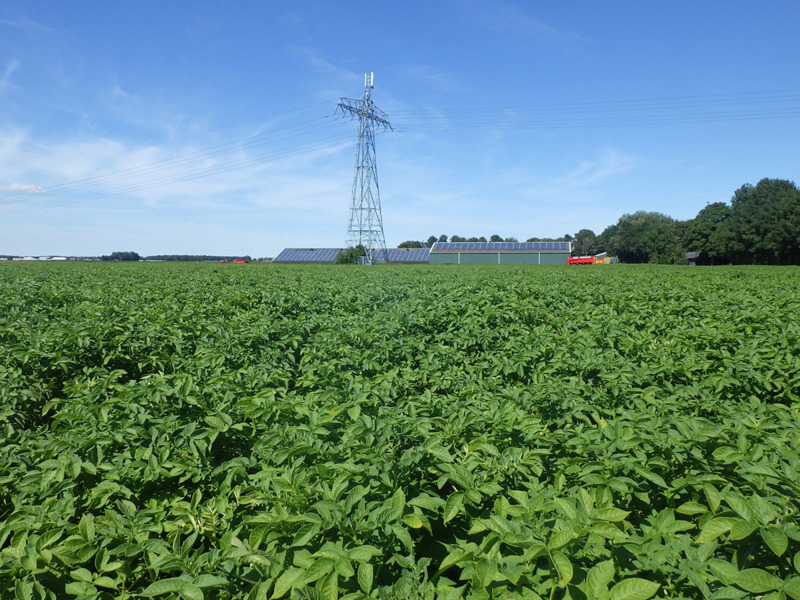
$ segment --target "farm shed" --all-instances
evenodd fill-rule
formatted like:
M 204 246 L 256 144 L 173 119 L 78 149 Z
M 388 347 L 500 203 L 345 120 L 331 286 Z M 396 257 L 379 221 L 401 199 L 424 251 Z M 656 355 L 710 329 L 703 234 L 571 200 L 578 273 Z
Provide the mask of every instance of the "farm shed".
M 345 248 L 285 248 L 273 259 L 272 263 L 298 263 L 302 264 L 317 263 L 334 263 L 337 255 Z M 426 248 L 419 249 L 403 248 L 387 248 L 390 263 L 413 264 L 427 264 L 430 250 Z
M 572 251 L 571 242 L 436 242 L 430 250 L 430 264 L 513 264 L 536 265 L 561 265 L 565 264 Z

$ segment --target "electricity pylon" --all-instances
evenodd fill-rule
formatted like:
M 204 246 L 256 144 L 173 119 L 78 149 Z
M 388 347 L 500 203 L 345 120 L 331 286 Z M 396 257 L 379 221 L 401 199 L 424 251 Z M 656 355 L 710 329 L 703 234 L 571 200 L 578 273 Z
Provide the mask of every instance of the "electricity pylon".
M 386 247 L 382 217 L 376 163 L 374 136 L 376 127 L 382 127 L 384 131 L 391 128 L 387 115 L 372 103 L 371 92 L 374 85 L 374 74 L 365 74 L 365 91 L 360 99 L 341 98 L 338 106 L 344 114 L 358 119 L 358 134 L 355 159 L 355 167 L 346 245 L 350 247 L 362 246 L 367 252 L 366 261 L 369 265 L 378 262 L 388 262 L 388 253 Z

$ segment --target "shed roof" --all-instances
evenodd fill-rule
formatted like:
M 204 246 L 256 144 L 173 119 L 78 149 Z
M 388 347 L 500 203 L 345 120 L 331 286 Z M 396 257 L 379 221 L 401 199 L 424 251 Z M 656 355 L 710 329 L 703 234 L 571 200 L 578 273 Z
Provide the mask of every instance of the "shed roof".
M 431 253 L 452 253 L 456 252 L 467 253 L 481 253 L 485 252 L 502 253 L 571 253 L 571 242 L 560 242 L 436 242 L 431 249 Z
M 296 263 L 334 263 L 337 256 L 345 248 L 284 248 L 273 260 L 273 262 Z M 405 248 L 387 248 L 389 262 L 396 263 L 428 263 L 430 250 L 426 248 L 417 249 Z M 380 254 L 378 250 L 373 251 L 380 261 Z

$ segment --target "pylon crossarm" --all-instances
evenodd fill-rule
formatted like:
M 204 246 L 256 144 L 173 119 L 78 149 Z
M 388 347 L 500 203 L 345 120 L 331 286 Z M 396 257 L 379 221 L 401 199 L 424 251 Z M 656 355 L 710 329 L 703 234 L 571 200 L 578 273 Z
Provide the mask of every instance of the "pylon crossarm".
M 371 102 L 361 99 L 341 98 L 338 106 L 344 115 L 348 114 L 353 118 L 365 119 L 379 124 L 385 129 L 393 130 L 388 119 L 388 115 L 376 107 Z

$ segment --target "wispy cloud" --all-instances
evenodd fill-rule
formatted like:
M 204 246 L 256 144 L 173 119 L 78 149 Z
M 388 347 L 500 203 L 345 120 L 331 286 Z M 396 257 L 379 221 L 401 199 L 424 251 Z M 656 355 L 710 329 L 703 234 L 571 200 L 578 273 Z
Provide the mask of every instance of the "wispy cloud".
M 34 21 L 27 17 L 24 16 L 17 19 L 0 19 L 0 24 L 18 29 L 30 30 L 44 32 L 51 32 L 56 30 L 52 28 Z
M 556 27 L 532 16 L 529 11 L 508 2 L 497 0 L 489 4 L 476 0 L 453 0 L 463 14 L 471 15 L 473 19 L 496 34 L 508 35 L 534 41 L 563 44 L 575 41 L 579 37 L 575 32 Z
M 636 158 L 613 149 L 605 149 L 594 158 L 580 161 L 579 166 L 567 175 L 566 181 L 582 186 L 596 183 L 628 172 L 636 166 Z
M 21 62 L 17 59 L 12 59 L 7 62 L 0 78 L 0 92 L 13 87 L 13 84 L 11 80 L 12 75 L 16 72 Z
M 27 194 L 39 194 L 46 193 L 46 190 L 40 186 L 32 184 L 15 183 L 0 185 L 0 191 L 9 191 Z
M 400 73 L 421 82 L 427 87 L 437 92 L 450 93 L 462 92 L 466 90 L 467 86 L 451 73 L 430 65 L 409 65 L 398 69 Z

